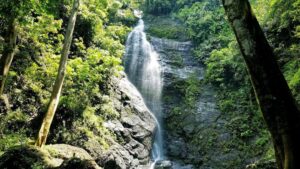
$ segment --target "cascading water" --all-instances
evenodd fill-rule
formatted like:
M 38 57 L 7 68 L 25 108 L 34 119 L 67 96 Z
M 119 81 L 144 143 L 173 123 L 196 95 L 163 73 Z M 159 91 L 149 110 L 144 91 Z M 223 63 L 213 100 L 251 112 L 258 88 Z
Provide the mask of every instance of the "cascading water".
M 153 163 L 151 164 L 151 168 L 154 168 L 156 162 L 164 159 L 163 144 L 163 136 L 161 127 L 162 117 L 161 92 L 162 93 L 163 82 L 161 72 L 162 74 L 161 68 L 159 62 L 159 56 L 157 52 L 153 48 L 153 47 L 147 39 L 144 30 L 144 23 L 142 19 L 140 19 L 137 26 L 133 30 L 129 35 L 126 44 L 125 67 L 126 72 L 130 81 L 138 88 L 142 95 L 146 104 L 151 111 L 155 115 L 157 122 L 157 131 L 154 140 L 152 151 L 152 157 Z

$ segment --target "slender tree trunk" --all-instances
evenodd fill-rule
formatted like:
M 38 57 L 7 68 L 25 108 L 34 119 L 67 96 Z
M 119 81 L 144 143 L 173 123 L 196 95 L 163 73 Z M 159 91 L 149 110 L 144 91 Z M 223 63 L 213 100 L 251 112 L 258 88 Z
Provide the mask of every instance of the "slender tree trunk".
M 271 134 L 275 150 L 277 163 L 279 169 L 300 169 L 300 113 L 295 101 L 276 61 L 275 56 L 262 31 L 256 18 L 252 12 L 251 7 L 248 0 L 222 0 L 229 21 L 234 31 L 247 67 L 255 93 L 266 123 Z
M 63 82 L 65 77 L 65 73 L 70 46 L 72 42 L 72 37 L 75 25 L 78 9 L 80 4 L 79 0 L 74 0 L 73 8 L 70 16 L 67 30 L 61 55 L 61 58 L 58 72 L 51 96 L 50 101 L 48 108 L 48 110 L 43 120 L 35 145 L 41 147 L 46 144 L 47 137 L 49 132 L 52 121 L 59 102 L 59 98 L 61 93 Z
M 16 23 L 15 19 L 11 21 L 9 26 L 7 35 L 5 39 L 5 48 L 2 56 L 0 60 L 0 96 L 3 94 L 4 90 L 5 82 L 7 78 L 8 73 L 13 59 L 15 54 L 16 48 L 17 31 L 16 30 Z

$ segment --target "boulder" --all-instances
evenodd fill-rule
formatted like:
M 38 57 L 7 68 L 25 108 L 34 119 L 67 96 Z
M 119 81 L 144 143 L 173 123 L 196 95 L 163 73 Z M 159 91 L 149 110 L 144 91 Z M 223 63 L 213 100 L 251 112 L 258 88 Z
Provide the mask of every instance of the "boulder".
M 172 169 L 172 162 L 167 160 L 164 160 L 156 162 L 155 167 L 153 168 L 158 169 Z
M 35 168 L 58 169 L 101 169 L 89 154 L 83 149 L 69 145 L 61 144 L 56 145 L 50 145 L 43 148 L 39 148 L 35 146 L 19 146 L 11 148 L 0 157 L 0 169 L 30 169 Z
M 104 127 L 105 127 L 116 135 L 116 140 L 112 139 L 111 144 L 108 150 L 99 150 L 99 152 L 103 152 L 102 154 L 96 153 L 93 144 L 89 144 L 89 146 L 84 148 L 96 156 L 93 156 L 100 165 L 105 169 L 119 169 L 136 168 L 140 165 L 147 164 L 150 159 L 150 154 L 152 143 L 152 136 L 154 132 L 156 124 L 154 119 L 151 113 L 145 104 L 142 97 L 136 88 L 129 81 L 124 73 L 121 73 L 121 78 L 113 78 L 111 82 L 111 96 L 113 99 L 114 105 L 118 105 L 118 107 L 120 114 L 120 118 L 104 122 Z
M 36 166 L 36 167 L 49 168 L 59 166 L 59 163 L 54 163 L 56 162 L 52 160 L 52 158 L 48 152 L 42 149 L 32 146 L 17 146 L 19 147 L 14 147 L 5 152 L 0 158 L 0 168 L 3 169 L 31 169 Z
M 72 159 L 65 160 L 62 164 L 62 165 L 57 168 L 59 169 L 101 169 L 94 161 L 88 160 L 83 160 L 79 158 L 70 158 Z
M 106 152 L 101 158 L 101 167 L 102 165 L 104 169 L 125 169 L 130 167 L 133 160 L 133 156 L 129 154 L 129 153 L 126 149 L 119 145 L 115 145 L 111 147 L 110 147 L 109 151 Z

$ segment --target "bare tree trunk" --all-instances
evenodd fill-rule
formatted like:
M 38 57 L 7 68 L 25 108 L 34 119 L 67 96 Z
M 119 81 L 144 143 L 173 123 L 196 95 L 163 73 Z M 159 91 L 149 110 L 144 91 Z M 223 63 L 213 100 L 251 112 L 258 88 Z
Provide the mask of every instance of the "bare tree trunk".
M 253 13 L 248 0 L 222 0 L 229 21 L 234 31 L 247 67 L 255 93 L 266 123 L 271 134 L 276 154 L 277 165 L 279 169 L 300 169 L 300 113 L 295 101 L 276 61 L 275 56 L 262 31 L 256 18 Z
M 74 0 L 74 2 L 71 14 L 69 21 L 67 30 L 62 51 L 60 63 L 58 73 L 53 89 L 48 108 L 48 110 L 43 120 L 35 145 L 41 147 L 46 144 L 47 137 L 49 132 L 52 121 L 59 102 L 59 98 L 61 93 L 63 82 L 65 77 L 65 73 L 67 62 L 69 50 L 72 42 L 72 37 L 75 25 L 78 9 L 80 4 L 79 0 Z
M 12 20 L 9 26 L 7 35 L 5 39 L 6 42 L 4 51 L 2 56 L 0 60 L 0 96 L 3 94 L 4 90 L 5 82 L 7 78 L 10 67 L 15 54 L 16 48 L 17 33 L 16 28 L 16 22 L 15 20 L 16 19 Z

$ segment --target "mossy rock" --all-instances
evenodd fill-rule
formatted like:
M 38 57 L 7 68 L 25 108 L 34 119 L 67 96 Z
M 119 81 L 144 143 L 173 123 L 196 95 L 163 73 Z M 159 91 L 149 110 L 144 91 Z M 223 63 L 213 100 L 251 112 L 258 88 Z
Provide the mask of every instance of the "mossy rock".
M 0 157 L 0 168 L 3 169 L 41 169 L 50 168 L 53 166 L 50 161 L 51 158 L 48 152 L 36 147 L 32 146 L 17 146 L 19 147 L 14 147 L 10 149 L 6 152 Z
M 71 158 L 71 159 L 64 161 L 62 165 L 57 168 L 59 169 L 100 169 L 94 161 L 88 160 L 83 160 L 79 158 Z
M 84 150 L 80 148 L 68 145 L 60 144 L 56 145 L 45 146 L 44 148 L 39 148 L 35 146 L 20 146 L 14 147 L 5 152 L 0 158 L 0 169 L 101 169 L 88 153 Z

